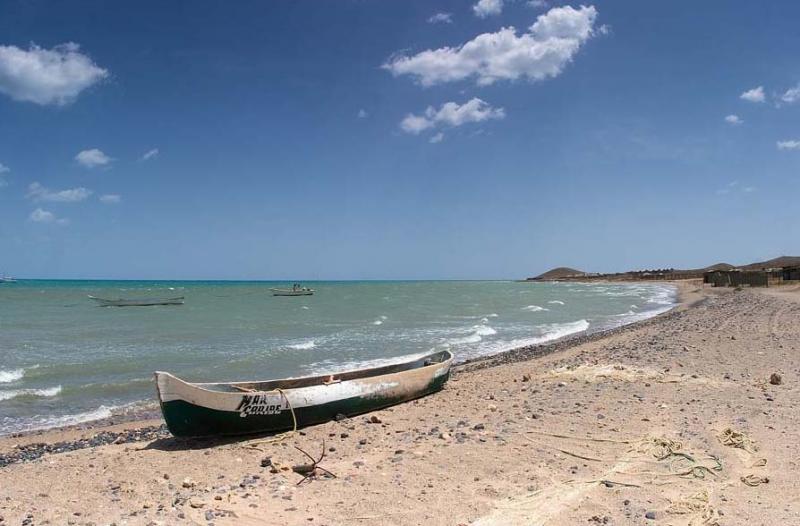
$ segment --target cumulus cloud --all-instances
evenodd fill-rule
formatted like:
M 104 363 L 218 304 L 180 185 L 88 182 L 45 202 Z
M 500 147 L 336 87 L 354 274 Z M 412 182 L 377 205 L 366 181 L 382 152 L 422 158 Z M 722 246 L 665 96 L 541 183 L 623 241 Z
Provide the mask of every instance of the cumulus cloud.
M 370 115 L 368 113 L 364 108 L 360 109 L 358 113 L 357 112 L 357 117 L 361 119 L 366 118 Z
M 422 85 L 427 86 L 463 80 L 474 77 L 478 85 L 489 85 L 501 80 L 513 80 L 524 78 L 535 81 L 558 76 L 586 41 L 595 34 L 594 26 L 598 11 L 592 6 L 582 6 L 577 9 L 567 6 L 551 9 L 538 17 L 527 33 L 519 35 L 514 27 L 503 28 L 494 33 L 484 33 L 458 47 L 447 47 L 424 51 L 412 56 L 398 55 L 391 58 L 382 67 L 396 76 L 410 75 Z
M 757 103 L 763 103 L 765 100 L 765 95 L 764 90 L 762 85 L 744 92 L 740 95 L 740 98 L 747 101 Z
M 34 222 L 41 223 L 53 223 L 61 225 L 65 225 L 69 223 L 68 219 L 63 218 L 59 218 L 51 212 L 41 208 L 37 208 L 29 214 L 29 219 Z
M 84 150 L 80 152 L 75 156 L 75 160 L 82 165 L 88 168 L 92 168 L 109 164 L 113 160 L 99 149 L 93 148 L 95 149 Z
M 0 46 L 0 91 L 15 100 L 30 102 L 42 105 L 66 105 L 74 101 L 81 92 L 109 76 L 109 71 L 98 66 L 86 55 L 80 52 L 79 44 L 66 43 L 47 50 L 33 44 L 27 50 L 12 46 Z
M 794 103 L 800 101 L 800 83 L 797 87 L 791 88 L 786 91 L 780 96 L 780 100 L 786 103 Z
M 428 23 L 434 24 L 443 23 L 451 24 L 453 22 L 451 13 L 444 12 L 440 12 L 433 15 L 427 19 Z
M 724 118 L 725 122 L 726 122 L 733 125 L 738 125 L 743 123 L 743 122 L 737 115 L 733 114 L 732 114 L 730 115 L 729 115 Z
M 475 4 L 473 6 L 473 10 L 476 16 L 480 18 L 485 18 L 492 15 L 497 15 L 501 13 L 503 8 L 503 0 L 480 0 Z
M 484 101 L 478 98 L 473 98 L 462 105 L 452 102 L 444 103 L 438 110 L 430 105 L 422 115 L 409 114 L 401 121 L 400 126 L 403 131 L 416 135 L 425 130 L 441 126 L 457 127 L 467 123 L 481 122 L 492 119 L 501 119 L 505 117 L 505 112 L 503 108 L 494 108 Z
M 121 196 L 117 194 L 104 194 L 99 197 L 100 201 L 105 204 L 117 204 L 121 202 Z
M 79 202 L 88 198 L 92 193 L 92 191 L 82 187 L 57 191 L 53 191 L 43 186 L 39 182 L 34 182 L 29 185 L 26 197 L 37 202 L 41 201 L 52 202 Z
M 442 132 L 438 132 L 429 139 L 430 143 L 434 144 L 442 142 L 442 141 L 444 137 L 444 133 Z
M 154 158 L 158 156 L 160 152 L 158 148 L 154 148 L 144 153 L 141 158 L 142 161 L 146 161 Z
M 780 150 L 800 150 L 800 140 L 788 140 L 784 141 L 777 141 L 777 148 Z

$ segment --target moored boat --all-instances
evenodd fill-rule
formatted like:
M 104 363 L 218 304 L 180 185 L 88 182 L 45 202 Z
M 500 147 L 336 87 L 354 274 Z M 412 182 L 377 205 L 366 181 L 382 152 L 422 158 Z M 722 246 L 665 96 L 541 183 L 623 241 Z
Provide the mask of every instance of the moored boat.
M 162 298 L 121 299 L 109 299 L 101 298 L 89 295 L 88 297 L 97 302 L 101 306 L 105 307 L 110 306 L 122 307 L 127 306 L 147 306 L 170 305 L 184 305 L 184 297 Z
M 208 383 L 188 383 L 166 372 L 155 372 L 157 392 L 162 412 L 168 428 L 175 437 L 190 437 L 249 434 L 275 432 L 330 421 L 339 415 L 352 416 L 383 408 L 424 396 L 440 390 L 449 377 L 453 356 L 449 351 L 441 351 L 400 363 L 327 375 L 252 382 Z
M 315 290 L 310 288 L 304 287 L 296 287 L 298 286 L 290 288 L 270 288 L 274 296 L 309 296 L 314 294 Z

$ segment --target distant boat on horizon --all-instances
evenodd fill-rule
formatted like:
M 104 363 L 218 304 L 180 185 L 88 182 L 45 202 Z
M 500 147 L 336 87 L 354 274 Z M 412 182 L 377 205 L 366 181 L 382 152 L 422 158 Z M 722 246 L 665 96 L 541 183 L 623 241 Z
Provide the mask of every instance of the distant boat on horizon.
M 16 279 L 10 276 L 4 274 L 0 274 L 0 283 L 16 283 L 17 281 Z
M 270 288 L 274 296 L 309 296 L 314 294 L 315 290 L 307 287 L 304 287 L 298 284 L 294 284 L 291 288 Z
M 88 297 L 96 302 L 103 307 L 113 306 L 117 307 L 134 306 L 148 306 L 171 305 L 184 305 L 184 297 L 164 298 L 152 298 L 130 299 L 106 299 L 88 295 Z

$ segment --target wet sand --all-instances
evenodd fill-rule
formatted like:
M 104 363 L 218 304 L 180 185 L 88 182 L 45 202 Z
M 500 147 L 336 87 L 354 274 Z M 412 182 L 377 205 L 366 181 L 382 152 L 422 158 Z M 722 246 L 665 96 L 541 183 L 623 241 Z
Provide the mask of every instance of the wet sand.
M 160 420 L 129 422 L 99 428 L 58 430 L 0 439 L 0 457 L 13 462 L 0 469 L 0 524 L 365 524 L 495 525 L 630 524 L 800 524 L 800 484 L 797 479 L 800 450 L 800 289 L 788 288 L 734 292 L 682 284 L 684 307 L 653 319 L 607 333 L 512 353 L 460 366 L 442 393 L 369 415 L 307 428 L 275 444 L 258 440 L 229 442 L 177 441 L 158 428 Z M 305 481 L 289 467 L 307 461 L 295 445 L 318 457 L 324 443 L 326 455 L 321 465 L 337 476 Z M 80 449 L 69 451 L 79 439 L 87 440 Z M 37 443 L 51 444 L 45 454 Z

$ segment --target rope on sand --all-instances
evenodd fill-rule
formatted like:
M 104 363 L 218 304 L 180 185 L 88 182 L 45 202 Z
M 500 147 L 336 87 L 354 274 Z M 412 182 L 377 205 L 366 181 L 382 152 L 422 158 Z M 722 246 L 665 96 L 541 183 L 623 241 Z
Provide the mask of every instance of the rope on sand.
M 755 487 L 769 482 L 769 478 L 760 476 L 754 474 L 750 474 L 740 478 L 741 481 L 748 486 Z
M 699 525 L 714 526 L 718 526 L 719 513 L 710 504 L 710 499 L 709 494 L 705 489 L 685 499 L 675 501 L 670 501 L 670 504 L 665 511 L 669 514 L 678 515 L 696 515 L 688 523 L 689 526 Z
M 540 434 L 538 435 L 548 436 L 556 438 L 580 440 L 595 442 L 600 442 L 621 444 L 625 444 L 627 445 L 637 443 L 633 440 L 618 440 L 606 438 L 583 437 L 571 435 L 549 433 L 535 430 L 529 430 L 525 433 Z
M 746 433 L 737 431 L 730 428 L 725 428 L 718 436 L 719 441 L 726 446 L 742 449 L 750 453 L 758 452 L 758 447 Z

